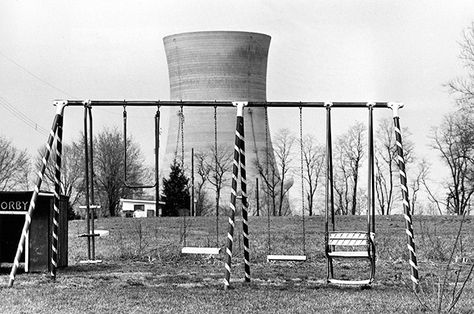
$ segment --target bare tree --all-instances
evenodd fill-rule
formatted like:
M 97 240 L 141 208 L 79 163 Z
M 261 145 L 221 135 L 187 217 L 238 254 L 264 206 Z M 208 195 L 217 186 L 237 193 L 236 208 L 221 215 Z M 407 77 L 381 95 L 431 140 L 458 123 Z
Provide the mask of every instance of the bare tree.
M 207 197 L 206 188 L 206 183 L 208 182 L 211 169 L 207 161 L 208 156 L 203 152 L 195 152 L 196 171 L 199 178 L 195 183 L 195 196 L 197 200 L 196 205 L 196 215 L 199 216 L 206 215 L 210 210 Z
M 123 181 L 124 177 L 124 153 L 123 136 L 116 128 L 110 129 L 106 128 L 95 137 L 94 165 L 95 179 L 101 201 L 109 216 L 116 216 L 120 198 L 138 197 L 144 192 L 140 189 L 130 189 L 126 187 Z M 135 185 L 141 185 L 150 181 L 146 176 L 146 171 L 141 151 L 137 143 L 130 138 L 127 138 L 127 177 L 128 183 Z
M 290 214 L 289 208 L 287 205 L 284 209 L 284 203 L 285 197 L 287 193 L 291 187 L 293 181 L 288 176 L 292 170 L 292 153 L 293 155 L 292 149 L 295 142 L 295 137 L 291 133 L 289 129 L 280 129 L 275 135 L 273 144 L 275 156 L 276 163 L 279 171 L 280 177 L 278 188 L 278 215 L 280 216 Z
M 441 158 L 448 167 L 449 171 L 450 177 L 445 186 L 447 190 L 445 206 L 449 212 L 459 215 L 463 215 L 468 208 L 471 197 L 474 191 L 474 186 L 473 182 L 474 176 L 474 122 L 472 114 L 466 110 L 461 109 L 445 116 L 441 125 L 433 130 L 431 147 L 440 153 Z
M 265 157 L 263 162 L 258 159 L 254 161 L 259 174 L 263 181 L 263 190 L 267 197 L 270 198 L 271 204 L 271 214 L 274 216 L 279 215 L 279 216 L 292 214 L 286 196 L 293 183 L 293 179 L 287 176 L 293 171 L 292 162 L 292 157 L 293 153 L 292 148 L 295 141 L 295 138 L 288 129 L 280 129 L 275 135 L 273 143 L 273 151 L 269 146 L 269 150 L 265 149 Z M 270 211 L 269 204 L 267 204 L 268 211 Z M 284 179 L 288 177 L 288 181 Z M 270 161 L 275 160 L 275 163 Z
M 214 186 L 216 195 L 216 216 L 219 216 L 220 197 L 223 186 L 229 179 L 229 175 L 232 169 L 233 156 L 231 150 L 227 147 L 229 146 L 219 145 L 217 149 L 213 146 L 210 148 L 211 154 L 208 159 L 206 167 L 209 169 L 208 180 L 210 184 Z
M 322 145 L 318 144 L 316 139 L 311 135 L 306 135 L 303 139 L 303 178 L 306 183 L 306 198 L 308 205 L 309 216 L 312 216 L 314 212 L 314 208 L 315 194 L 317 190 L 319 183 L 320 179 L 324 173 L 325 155 L 325 151 Z
M 336 210 L 337 214 L 350 214 L 355 215 L 358 211 L 358 195 L 359 171 L 362 165 L 363 160 L 365 156 L 365 136 L 366 126 L 360 122 L 358 122 L 350 127 L 348 131 L 340 136 L 337 141 L 335 149 L 336 155 L 335 183 L 334 188 L 337 195 Z
M 28 186 L 29 157 L 25 150 L 20 150 L 14 146 L 12 142 L 3 136 L 0 136 L 0 190 L 10 190 L 22 187 Z
M 83 147 L 77 143 L 70 144 L 63 144 L 62 150 L 61 167 L 61 182 L 60 186 L 62 195 L 66 195 L 69 200 L 69 204 L 71 208 L 79 204 L 81 198 L 84 192 L 84 186 L 83 182 L 84 174 L 84 159 L 82 158 L 83 152 Z M 45 174 L 43 183 L 51 190 L 54 189 L 55 175 L 55 168 L 56 146 L 54 146 Z M 42 165 L 42 156 L 41 151 L 35 163 L 37 169 L 40 169 Z
M 455 79 L 451 81 L 447 84 L 450 90 L 456 97 L 459 103 L 463 105 L 467 105 L 471 107 L 474 105 L 474 21 L 469 27 L 464 30 L 463 34 L 463 38 L 460 44 L 460 58 L 464 64 L 464 68 L 467 69 L 467 77 L 459 78 Z
M 423 182 L 425 182 L 429 171 L 429 166 L 428 162 L 424 159 L 421 160 L 421 161 L 417 163 L 417 167 L 413 180 L 412 179 L 410 184 L 411 194 L 411 201 L 410 199 L 411 210 L 412 214 L 415 214 L 417 208 L 418 194 L 421 189 L 422 185 L 423 187 Z
M 398 184 L 397 175 L 398 170 L 397 163 L 397 148 L 394 133 L 394 127 L 391 118 L 380 120 L 376 133 L 375 158 L 375 166 L 376 170 L 375 179 L 376 194 L 379 212 L 382 215 L 390 215 L 392 210 L 393 202 L 398 194 L 394 193 L 395 189 Z M 409 138 L 410 132 L 405 128 L 403 129 L 404 139 L 404 157 L 407 165 L 413 161 L 413 143 Z
M 269 149 L 265 151 L 265 157 L 263 162 L 258 159 L 254 160 L 255 166 L 259 174 L 263 181 L 262 189 L 265 194 L 266 199 L 265 203 L 268 215 L 276 216 L 276 209 L 277 187 L 280 181 L 277 168 L 275 164 L 270 161 L 273 160 L 274 153 Z

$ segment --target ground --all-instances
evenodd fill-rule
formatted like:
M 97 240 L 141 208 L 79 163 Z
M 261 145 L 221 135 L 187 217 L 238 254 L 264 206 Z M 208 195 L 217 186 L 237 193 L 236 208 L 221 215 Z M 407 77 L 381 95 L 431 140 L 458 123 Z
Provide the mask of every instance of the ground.
M 110 236 L 97 239 L 97 258 L 102 259 L 102 263 L 94 265 L 78 263 L 87 258 L 85 239 L 76 237 L 85 229 L 85 221 L 71 221 L 69 225 L 69 267 L 59 270 L 56 281 L 52 282 L 47 274 L 19 274 L 12 289 L 5 288 L 8 279 L 7 268 L 0 282 L 1 313 L 232 313 L 410 313 L 428 311 L 422 304 L 432 307 L 436 304 L 439 279 L 447 278 L 448 293 L 443 307 L 450 302 L 453 288 L 459 290 L 472 261 L 474 229 L 470 218 L 465 221 L 462 236 L 462 251 L 455 251 L 448 275 L 444 275 L 460 219 L 456 217 L 414 217 L 414 226 L 423 292 L 418 297 L 413 293 L 410 278 L 410 268 L 407 261 L 406 239 L 403 216 L 377 217 L 377 265 L 376 280 L 370 289 L 339 287 L 326 284 L 326 263 L 324 255 L 324 218 L 318 216 L 305 219 L 305 249 L 309 258 L 307 262 L 265 262 L 268 251 L 268 223 L 266 217 L 250 217 L 251 272 L 252 280 L 249 284 L 243 281 L 244 273 L 240 221 L 237 222 L 232 269 L 231 290 L 223 290 L 224 255 L 216 257 L 181 255 L 180 249 L 184 236 L 183 218 L 117 218 L 99 219 L 96 224 L 97 228 L 109 230 Z M 303 254 L 302 217 L 272 217 L 270 233 L 271 254 Z M 215 246 L 215 216 L 186 219 L 186 245 Z M 342 278 L 363 278 L 367 276 L 367 263 L 350 263 L 336 264 L 336 275 Z M 454 312 L 473 313 L 474 305 L 474 284 L 472 278 L 467 281 Z M 336 224 L 341 230 L 364 230 L 365 217 L 338 217 Z M 223 217 L 219 222 L 219 245 L 224 247 L 228 221 Z

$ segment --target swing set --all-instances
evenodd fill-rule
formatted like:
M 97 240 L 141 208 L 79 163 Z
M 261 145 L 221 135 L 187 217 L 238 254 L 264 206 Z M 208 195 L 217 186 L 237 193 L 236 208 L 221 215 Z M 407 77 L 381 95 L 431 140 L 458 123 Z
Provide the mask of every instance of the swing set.
M 27 214 L 11 271 L 8 286 L 13 285 L 21 256 L 29 229 L 36 202 L 53 145 L 56 142 L 55 175 L 55 204 L 59 199 L 61 176 L 62 132 L 65 107 L 85 107 L 85 131 L 86 173 L 86 181 L 90 181 L 92 186 L 87 188 L 86 199 L 87 215 L 90 219 L 90 210 L 95 206 L 94 202 L 92 162 L 92 150 L 87 150 L 87 143 L 92 147 L 92 107 L 113 107 L 119 106 L 124 108 L 124 166 L 127 167 L 126 145 L 127 107 L 156 107 L 155 124 L 155 183 L 148 185 L 135 185 L 127 182 L 125 170 L 124 184 L 131 188 L 155 188 L 155 200 L 159 204 L 159 134 L 160 106 L 180 107 L 183 114 L 183 106 L 198 107 L 215 107 L 215 145 L 217 145 L 217 122 L 216 113 L 217 107 L 236 107 L 236 119 L 234 155 L 230 201 L 230 211 L 225 252 L 226 257 L 225 268 L 224 288 L 228 289 L 230 284 L 238 182 L 239 180 L 242 206 L 242 219 L 243 229 L 245 282 L 250 282 L 250 256 L 248 218 L 247 180 L 246 176 L 244 122 L 243 107 L 262 107 L 266 109 L 271 107 L 286 108 L 300 108 L 300 147 L 302 155 L 302 108 L 326 108 L 326 159 L 327 165 L 326 198 L 325 247 L 327 262 L 327 282 L 342 285 L 368 285 L 373 282 L 375 271 L 375 214 L 374 179 L 373 109 L 386 108 L 392 109 L 395 132 L 408 248 L 410 260 L 411 278 L 414 288 L 418 285 L 419 279 L 408 193 L 399 116 L 399 109 L 404 106 L 399 103 L 379 102 L 375 103 L 353 102 L 242 102 L 218 101 L 211 102 L 201 101 L 149 101 L 65 100 L 55 101 L 56 113 L 48 139 L 45 153 Z M 343 231 L 336 228 L 334 206 L 331 124 L 331 110 L 336 108 L 364 108 L 369 111 L 368 144 L 368 192 L 367 229 L 363 231 Z M 333 263 L 334 259 L 367 259 L 370 263 L 369 278 L 362 280 L 343 280 L 334 278 L 334 270 Z M 303 255 L 270 255 L 270 241 L 268 247 L 269 251 L 268 260 L 306 261 L 304 206 L 304 186 L 302 181 L 302 193 Z M 55 206 L 52 237 L 51 278 L 56 279 L 58 223 L 59 209 Z M 196 248 L 184 246 L 181 252 L 196 254 L 218 254 L 221 248 Z M 92 226 L 88 225 L 88 232 L 89 259 L 95 259 L 93 219 Z M 181 120 L 182 162 L 184 163 L 183 123 Z M 268 129 L 267 131 L 267 159 L 268 157 Z M 89 133 L 90 141 L 86 140 Z

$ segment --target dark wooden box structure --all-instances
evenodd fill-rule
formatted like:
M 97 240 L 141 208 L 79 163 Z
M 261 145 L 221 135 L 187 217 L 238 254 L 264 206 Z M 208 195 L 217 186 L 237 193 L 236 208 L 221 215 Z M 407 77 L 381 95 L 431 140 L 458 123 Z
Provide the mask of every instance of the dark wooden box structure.
M 50 271 L 52 233 L 54 206 L 54 197 L 53 193 L 45 192 L 39 192 L 35 210 L 33 214 L 29 233 L 26 238 L 24 251 L 20 261 L 20 266 L 27 272 L 43 272 Z M 0 267 L 9 267 L 12 265 L 19 241 L 33 191 L 0 192 Z M 58 267 L 66 267 L 68 262 L 68 223 L 67 214 L 68 198 L 64 196 L 60 196 L 60 210 L 58 237 Z

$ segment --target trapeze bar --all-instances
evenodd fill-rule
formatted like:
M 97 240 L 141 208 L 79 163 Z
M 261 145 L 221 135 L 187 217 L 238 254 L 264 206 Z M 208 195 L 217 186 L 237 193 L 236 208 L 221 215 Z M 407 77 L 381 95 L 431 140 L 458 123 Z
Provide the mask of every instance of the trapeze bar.
M 144 107 L 149 106 L 153 107 L 160 106 L 168 106 L 209 107 L 232 107 L 234 106 L 232 101 L 160 101 L 124 100 L 55 100 L 55 104 L 60 102 L 68 106 L 101 106 L 110 107 L 117 106 Z M 248 102 L 246 107 L 256 107 L 293 108 L 324 108 L 328 106 L 326 102 L 279 102 Z M 331 108 L 367 108 L 369 103 L 374 108 L 389 108 L 389 102 L 333 102 L 329 104 Z

